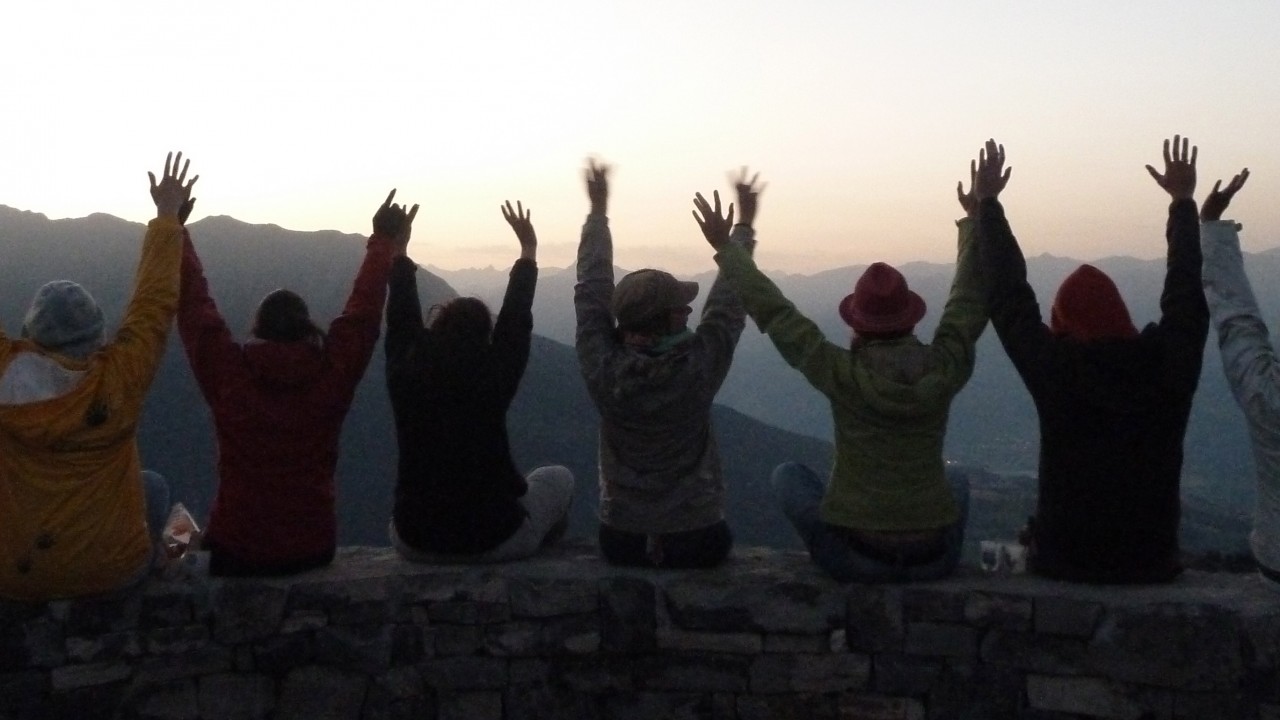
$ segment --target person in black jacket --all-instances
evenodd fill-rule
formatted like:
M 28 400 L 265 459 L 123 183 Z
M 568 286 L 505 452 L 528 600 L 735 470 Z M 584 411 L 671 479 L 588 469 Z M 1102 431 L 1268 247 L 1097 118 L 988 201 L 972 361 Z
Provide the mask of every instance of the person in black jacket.
M 980 253 L 988 281 L 991 322 L 1033 399 L 1040 421 L 1039 497 L 1036 512 L 1028 527 L 1029 569 L 1036 574 L 1071 581 L 1097 583 L 1145 583 L 1170 581 L 1180 573 L 1178 536 L 1183 438 L 1199 377 L 1210 317 L 1202 290 L 1198 216 L 1194 198 L 1196 149 L 1178 136 L 1164 144 L 1165 173 L 1146 168 L 1171 198 L 1167 223 L 1168 259 L 1159 320 L 1138 332 L 1114 283 L 1100 270 L 1084 264 L 1065 279 L 1056 296 L 1046 325 L 1027 277 L 1024 258 L 995 197 L 1009 176 L 978 184 Z M 985 152 L 1003 160 L 1004 148 L 989 140 Z
M 416 264 L 403 254 L 392 262 L 387 311 L 386 376 L 397 429 L 399 459 L 394 511 L 390 531 L 392 543 L 401 556 L 414 561 L 488 562 L 527 557 L 562 533 L 575 486 L 571 471 L 561 466 L 540 467 L 523 477 L 512 461 L 505 416 L 517 390 L 529 357 L 532 329 L 532 304 L 537 279 L 536 236 L 528 212 L 507 202 L 502 209 L 523 250 L 512 269 L 503 304 L 495 323 L 482 300 L 459 297 L 434 308 L 429 326 L 424 327 L 415 279 Z

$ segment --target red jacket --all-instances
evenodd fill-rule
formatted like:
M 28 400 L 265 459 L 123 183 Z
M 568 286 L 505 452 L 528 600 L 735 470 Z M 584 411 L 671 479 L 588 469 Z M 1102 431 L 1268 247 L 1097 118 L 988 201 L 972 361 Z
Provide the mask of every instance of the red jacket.
M 270 567 L 331 554 L 336 542 L 335 493 L 334 476 L 342 424 L 378 340 L 390 261 L 390 240 L 375 235 L 368 240 L 367 251 L 343 313 L 330 324 L 323 348 L 311 342 L 284 343 L 251 339 L 244 344 L 236 343 L 208 291 L 208 285 L 190 237 L 184 232 L 181 289 L 177 324 L 193 373 L 212 412 L 217 437 L 219 482 L 206 533 L 219 547 L 245 563 Z

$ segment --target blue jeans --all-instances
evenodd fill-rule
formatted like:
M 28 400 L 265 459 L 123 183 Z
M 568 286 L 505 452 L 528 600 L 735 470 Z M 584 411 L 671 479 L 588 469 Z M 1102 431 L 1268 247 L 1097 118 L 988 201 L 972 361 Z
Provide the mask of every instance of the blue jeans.
M 963 466 L 947 463 L 946 477 L 960 511 L 958 521 L 944 530 L 944 552 L 938 558 L 919 564 L 890 563 L 861 553 L 851 546 L 846 535 L 837 528 L 822 521 L 818 510 L 826 489 L 823 480 L 807 467 L 799 463 L 787 462 L 774 469 L 771 480 L 783 512 L 795 527 L 810 553 L 811 559 L 833 578 L 841 582 L 904 582 L 934 580 L 950 575 L 958 565 L 969 508 L 969 480 Z

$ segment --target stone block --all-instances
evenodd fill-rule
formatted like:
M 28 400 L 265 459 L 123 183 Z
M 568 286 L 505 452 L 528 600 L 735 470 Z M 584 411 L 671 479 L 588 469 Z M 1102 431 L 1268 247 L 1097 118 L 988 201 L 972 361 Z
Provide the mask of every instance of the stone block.
M 906 586 L 901 591 L 904 618 L 909 622 L 922 621 L 944 623 L 960 623 L 965 621 L 965 608 L 967 601 L 967 593 L 961 591 L 927 587 Z
M 657 631 L 657 647 L 662 650 L 687 651 L 700 651 L 755 655 L 763 652 L 763 641 L 759 634 L 742 632 L 732 633 L 722 633 L 681 630 L 676 628 L 662 628 Z
M 154 581 L 149 583 L 141 599 L 140 626 L 144 631 L 158 628 L 189 625 L 195 621 L 195 602 L 194 587 L 174 581 Z
M 1116 607 L 1107 612 L 1089 646 L 1089 658 L 1092 674 L 1108 676 L 1119 681 L 1196 691 L 1226 691 L 1237 687 L 1244 676 L 1240 637 L 1232 614 L 1225 609 L 1208 606 L 1158 604 L 1138 607 Z
M 196 681 L 192 679 L 183 679 L 163 683 L 146 685 L 131 690 L 124 704 L 136 710 L 138 716 L 152 720 L 198 720 L 200 713 L 196 691 Z
M 599 582 L 593 579 L 514 578 L 507 582 L 512 615 L 516 618 L 543 618 L 567 615 L 597 613 L 600 603 Z
M 359 720 L 360 714 L 368 683 L 365 677 L 330 668 L 312 666 L 292 670 L 284 680 L 275 714 L 278 718 L 323 718 L 327 720 Z
M 436 717 L 437 711 L 434 693 L 428 692 L 416 667 L 394 668 L 387 673 L 374 679 L 368 688 L 361 715 L 361 720 L 418 720 Z
M 315 609 L 294 609 L 288 611 L 281 623 L 279 634 L 286 634 L 318 629 L 329 624 L 328 616 L 323 610 Z
M 46 703 L 50 687 L 49 673 L 29 669 L 29 671 L 0 673 L 0 718 L 7 720 L 24 720 L 28 718 L 45 717 L 41 710 Z
M 809 634 L 827 632 L 840 627 L 844 616 L 843 595 L 838 586 L 827 580 L 783 576 L 777 577 L 730 574 L 726 568 L 714 574 L 699 574 L 677 577 L 662 588 L 667 610 L 674 624 L 684 629 L 723 632 L 751 632 Z
M 719 692 L 743 693 L 748 690 L 752 658 L 748 656 L 717 653 L 687 653 L 633 658 L 631 663 L 632 673 L 638 688 L 647 691 Z
M 137 665 L 137 679 L 140 684 L 162 683 L 172 680 L 201 676 L 229 671 L 232 667 L 232 651 L 225 647 L 212 643 L 177 656 L 154 656 L 142 658 Z
M 83 720 L 115 720 L 120 714 L 120 708 L 124 707 L 129 689 L 127 682 L 114 682 L 53 692 L 37 717 L 42 719 L 47 718 Z
M 1280 613 L 1268 612 L 1264 614 L 1250 614 L 1243 616 L 1240 620 L 1242 639 L 1245 645 L 1247 666 L 1254 670 L 1280 676 Z
M 296 632 L 266 638 L 254 644 L 252 648 L 255 670 L 271 675 L 280 676 L 296 668 L 315 663 L 317 656 L 314 634 L 309 632 Z
M 638 653 L 656 648 L 656 629 L 657 623 L 656 588 L 650 581 L 638 578 L 620 577 L 600 581 L 599 588 L 601 623 L 601 638 L 603 650 L 613 652 Z
M 376 675 L 387 671 L 391 665 L 391 627 L 382 625 L 362 626 L 329 626 L 316 631 L 315 635 L 316 657 L 323 664 L 352 672 L 368 675 Z
M 259 674 L 229 674 L 223 673 L 205 676 L 199 679 L 198 702 L 201 716 L 205 718 L 217 718 L 221 720 L 259 720 L 268 717 L 275 705 L 276 697 L 276 684 L 272 678 Z
M 1173 695 L 1173 720 L 1253 720 L 1257 710 L 1256 703 L 1238 692 L 1212 693 L 1194 693 L 1180 692 Z
M 729 720 L 732 716 L 727 717 L 722 713 L 732 713 L 730 709 L 717 702 L 717 695 L 705 693 L 664 693 L 634 692 L 608 696 L 604 700 L 603 715 L 610 720 L 650 720 L 657 718 L 676 720 Z
M 901 652 L 905 641 L 906 631 L 900 589 L 889 589 L 867 586 L 855 586 L 849 592 L 845 624 L 846 638 L 850 649 L 862 652 Z
M 565 687 L 542 684 L 514 684 L 503 693 L 504 720 L 559 720 L 570 717 L 574 720 L 607 720 L 598 707 L 594 699 L 572 691 Z
M 571 615 L 543 619 L 539 621 L 521 621 L 489 626 L 484 639 L 484 648 L 489 654 L 497 656 L 551 656 L 565 654 L 580 654 L 594 652 L 600 647 L 600 633 L 598 620 L 594 616 Z
M 15 652 L 12 658 L 15 670 L 21 667 L 35 667 L 50 668 L 62 665 L 67 659 L 64 643 L 64 635 L 62 625 L 52 617 L 44 615 L 21 624 L 21 652 Z M 0 667 L 5 667 L 10 663 L 0 662 Z M 0 641 L 0 650 L 3 650 L 4 643 Z
M 1134 720 L 1149 712 L 1160 718 L 1170 717 L 1172 712 L 1172 696 L 1165 694 L 1147 692 L 1097 677 L 1067 677 L 1036 675 L 1028 675 L 1026 687 L 1028 706 L 1036 710 L 1083 715 L 1096 718 L 1114 718 L 1118 720 Z
M 758 696 L 746 695 L 738 696 L 736 703 L 736 717 L 742 720 L 837 720 L 837 700 L 834 696 L 819 694 L 801 694 L 789 696 Z
M 443 691 L 476 690 L 500 690 L 506 687 L 509 681 L 507 661 L 501 658 L 478 657 L 457 657 L 433 658 L 425 661 L 422 665 L 423 676 L 427 686 Z
M 980 657 L 983 662 L 1046 674 L 1084 674 L 1090 666 L 1089 652 L 1085 641 L 1055 636 L 1035 635 L 1030 633 L 1008 631 L 996 628 L 986 632 L 981 642 Z
M 393 621 L 403 598 L 400 578 L 394 577 L 366 577 L 345 579 L 340 582 L 314 582 L 294 585 L 290 592 L 287 607 L 289 614 L 324 614 L 329 625 L 353 625 L 386 624 Z
M 963 659 L 975 658 L 978 653 L 978 632 L 974 628 L 959 624 L 923 622 L 911 622 L 907 628 L 905 647 L 905 652 L 910 655 L 935 656 Z
M 142 603 L 142 593 L 137 590 L 120 592 L 106 597 L 80 598 L 66 601 L 64 629 L 67 636 L 76 636 L 87 637 L 133 630 L 138 627 Z
M 183 626 L 160 627 L 145 632 L 144 643 L 147 653 L 154 655 L 160 655 L 192 652 L 204 646 L 210 642 L 209 628 L 204 625 L 187 625 Z
M 925 705 L 917 699 L 885 697 L 868 694 L 851 693 L 839 696 L 837 711 L 839 720 L 926 720 Z
M 762 655 L 755 659 L 750 668 L 750 689 L 753 694 L 800 693 L 832 693 L 864 690 L 870 677 L 871 662 L 868 656 L 856 654 L 825 654 L 783 656 L 777 655 Z
M 511 618 L 510 605 L 506 603 L 464 600 L 452 600 L 430 604 L 427 608 L 428 619 L 433 623 L 476 624 L 489 624 L 505 622 Z
M 999 594 L 970 592 L 965 601 L 963 616 L 964 622 L 972 626 L 980 628 L 998 627 L 1005 630 L 1018 631 L 1030 631 L 1033 614 L 1033 603 L 1030 598 Z
M 423 629 L 413 624 L 396 624 L 391 627 L 391 665 L 396 666 L 415 664 L 427 656 L 428 649 L 425 641 Z
M 935 658 L 924 658 L 891 653 L 882 653 L 874 656 L 873 661 L 874 691 L 878 694 L 889 696 L 905 696 L 922 697 L 935 688 L 943 672 L 943 661 Z
M 75 663 L 106 662 L 116 662 L 139 656 L 142 651 L 137 637 L 133 631 L 112 633 L 91 637 L 77 637 L 67 638 L 65 642 L 65 658 Z
M 54 691 L 60 691 L 119 682 L 130 678 L 133 673 L 132 667 L 126 663 L 94 663 L 69 665 L 53 669 L 50 676 L 51 686 Z
M 1036 598 L 1034 602 L 1034 629 L 1035 633 L 1086 639 L 1091 638 L 1103 613 L 1103 606 L 1099 603 L 1070 598 L 1047 596 Z
M 431 626 L 424 632 L 424 640 L 428 642 L 437 656 L 470 655 L 476 653 L 484 645 L 485 633 L 481 626 L 469 625 L 457 625 L 440 624 Z
M 503 697 L 501 692 L 451 692 L 446 694 L 441 694 L 438 698 L 437 720 L 503 720 Z
M 624 656 L 612 656 L 604 658 L 563 659 L 555 661 L 550 667 L 551 675 L 557 684 L 562 684 L 576 693 L 597 696 L 620 692 L 633 692 L 636 688 L 635 676 L 631 659 Z
M 214 637 L 219 643 L 234 644 L 257 641 L 278 634 L 284 614 L 287 592 L 284 588 L 272 585 L 258 584 L 251 580 L 229 579 L 214 584 L 212 591 L 214 604 L 217 609 L 214 619 Z
M 827 633 L 812 635 L 784 634 L 766 634 L 763 639 L 763 653 L 806 653 L 843 652 L 846 648 L 843 629 L 832 633 Z M 833 648 L 832 634 L 839 633 L 840 637 Z

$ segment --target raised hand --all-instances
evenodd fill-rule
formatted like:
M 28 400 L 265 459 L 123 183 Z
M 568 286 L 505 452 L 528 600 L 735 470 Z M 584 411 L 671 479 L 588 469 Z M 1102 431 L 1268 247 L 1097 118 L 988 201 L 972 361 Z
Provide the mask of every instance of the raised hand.
M 729 204 L 727 216 L 722 215 L 720 198 L 717 191 L 713 193 L 714 206 L 710 203 L 699 193 L 695 194 L 694 204 L 696 209 L 693 214 L 707 241 L 718 252 L 728 241 L 734 218 L 734 204 Z
M 194 207 L 196 200 L 194 197 L 189 197 L 180 207 L 178 211 L 178 219 L 181 225 L 185 225 Z
M 509 201 L 506 201 L 504 206 L 500 206 L 503 216 L 514 231 L 521 246 L 521 259 L 536 260 L 537 237 L 531 222 L 531 212 L 524 209 L 521 202 L 517 202 L 516 208 L 513 209 Z
M 1249 170 L 1246 168 L 1233 177 L 1225 190 L 1220 190 L 1221 180 L 1216 181 L 1213 189 L 1203 202 L 1200 212 L 1201 222 L 1220 220 L 1223 213 L 1227 208 L 1235 193 L 1243 187 L 1249 176 Z
M 587 191 L 591 205 L 591 213 L 596 214 L 607 215 L 608 195 L 609 195 L 608 182 L 608 176 L 611 170 L 611 166 L 599 162 L 589 157 L 587 168 L 585 172 Z
M 971 171 L 972 193 L 978 202 L 990 198 L 995 200 L 1005 187 L 1011 175 L 1011 168 L 1004 168 L 1006 157 L 1003 145 L 998 144 L 992 139 L 987 139 L 984 148 L 980 150 L 975 169 L 971 161 Z
M 1192 199 L 1196 183 L 1196 170 L 1195 166 L 1198 150 L 1196 146 L 1191 146 L 1188 154 L 1189 141 L 1176 134 L 1172 141 L 1172 154 L 1169 139 L 1164 140 L 1163 153 L 1165 168 L 1165 174 L 1158 173 L 1150 164 L 1145 167 L 1152 177 L 1174 200 Z
M 374 234 L 390 239 L 392 243 L 392 255 L 396 257 L 405 255 L 407 246 L 411 236 L 412 223 L 419 208 L 417 204 L 407 211 L 404 206 L 392 203 L 397 190 L 393 189 L 376 212 L 373 218 L 373 224 Z
M 198 175 L 187 182 L 186 178 L 189 167 L 189 158 L 184 164 L 181 151 L 176 156 L 171 152 L 167 154 L 162 178 L 158 184 L 155 175 L 149 171 L 150 192 L 157 209 L 157 217 L 170 217 L 181 220 L 180 212 L 190 198 L 191 188 L 198 179 Z M 179 165 L 183 166 L 179 173 Z
M 743 165 L 736 180 L 731 174 L 729 179 L 734 185 L 737 196 L 737 203 L 740 214 L 739 223 L 749 226 L 753 224 L 758 208 L 758 198 L 768 184 L 758 182 L 759 175 L 758 171 L 748 179 L 748 168 Z
M 970 188 L 966 193 L 963 188 L 963 181 L 958 181 L 956 188 L 957 196 L 958 201 L 968 218 L 972 219 L 976 218 L 979 205 L 976 193 L 976 178 L 977 172 L 975 160 L 971 160 L 970 167 Z

